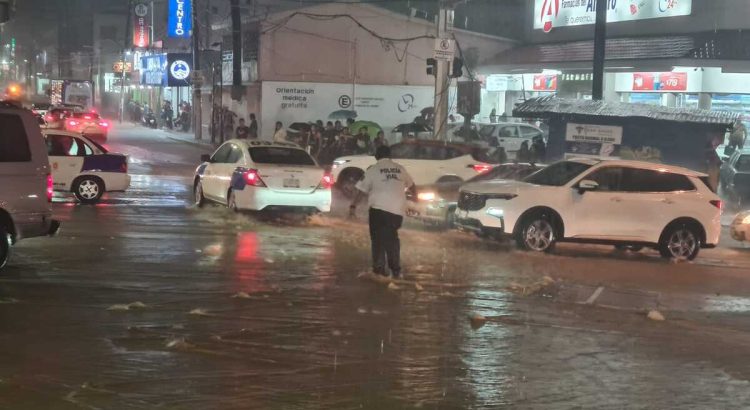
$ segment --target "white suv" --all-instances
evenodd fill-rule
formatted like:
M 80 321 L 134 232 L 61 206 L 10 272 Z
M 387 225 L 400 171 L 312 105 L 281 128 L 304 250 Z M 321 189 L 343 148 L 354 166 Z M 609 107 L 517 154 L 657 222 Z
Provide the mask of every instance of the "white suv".
M 520 181 L 490 181 L 464 185 L 461 189 L 456 213 L 456 224 L 463 229 L 487 235 L 512 235 L 522 249 L 536 251 L 550 251 L 558 240 L 608 244 L 636 249 L 646 246 L 658 249 L 664 257 L 693 260 L 701 249 L 715 247 L 720 238 L 722 202 L 706 185 L 706 175 L 678 167 L 635 161 L 586 159 L 574 159 L 556 163 Z
M 55 234 L 59 227 L 59 222 L 52 219 L 49 205 L 53 192 L 53 182 L 50 172 L 46 146 L 37 121 L 30 111 L 13 108 L 0 104 L 0 182 L 0 268 L 4 267 L 9 257 L 11 245 L 21 239 Z

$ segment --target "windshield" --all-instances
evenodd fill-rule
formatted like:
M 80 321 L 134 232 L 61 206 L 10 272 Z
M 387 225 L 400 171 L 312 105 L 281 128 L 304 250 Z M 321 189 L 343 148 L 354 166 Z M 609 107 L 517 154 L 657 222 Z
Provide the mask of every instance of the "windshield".
M 584 163 L 572 161 L 561 161 L 543 169 L 525 178 L 524 182 L 538 185 L 557 186 L 562 186 L 568 183 L 574 178 L 590 168 L 593 165 Z
M 293 148 L 271 147 L 256 147 L 249 150 L 253 162 L 260 164 L 296 165 L 316 166 L 315 162 L 309 154 L 303 150 Z

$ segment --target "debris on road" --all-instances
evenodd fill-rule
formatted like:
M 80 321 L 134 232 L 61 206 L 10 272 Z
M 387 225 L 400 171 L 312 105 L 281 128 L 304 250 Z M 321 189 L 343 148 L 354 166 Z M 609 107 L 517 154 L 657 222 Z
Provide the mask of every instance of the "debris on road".
M 521 295 L 522 296 L 540 295 L 542 296 L 552 294 L 557 285 L 557 281 L 553 278 L 549 276 L 545 276 L 540 280 L 526 285 L 515 282 L 511 282 L 509 286 L 506 289 L 510 291 Z
M 647 317 L 649 319 L 655 321 L 665 321 L 665 317 L 658 311 L 656 310 L 652 310 L 648 312 Z
M 241 291 L 232 295 L 231 298 L 248 299 L 250 299 L 251 298 L 249 294 L 245 292 Z
M 487 320 L 487 318 L 479 314 L 477 314 L 469 318 L 471 319 L 470 320 L 471 326 L 474 330 L 476 330 L 482 327 L 486 324 Z
M 205 310 L 200 308 L 197 308 L 192 310 L 188 313 L 191 315 L 203 316 L 207 316 L 208 314 L 209 313 Z
M 112 311 L 126 311 L 134 309 L 142 309 L 147 307 L 148 306 L 139 301 L 138 301 L 127 304 L 115 304 L 110 306 L 105 310 Z

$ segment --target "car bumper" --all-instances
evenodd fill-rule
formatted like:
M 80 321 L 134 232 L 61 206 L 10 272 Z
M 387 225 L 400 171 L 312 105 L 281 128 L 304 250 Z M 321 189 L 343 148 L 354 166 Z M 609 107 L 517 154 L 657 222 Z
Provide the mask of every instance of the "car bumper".
M 325 213 L 330 212 L 332 199 L 331 190 L 318 189 L 310 193 L 282 192 L 276 191 L 266 188 L 253 188 L 247 187 L 246 189 L 234 192 L 237 208 L 243 210 L 254 210 L 259 211 L 269 207 L 299 208 L 302 209 L 313 209 Z
M 102 173 L 102 178 L 105 182 L 105 188 L 107 192 L 121 192 L 126 190 L 130 187 L 131 179 L 130 175 L 125 173 Z
M 407 216 L 421 221 L 435 223 L 442 223 L 449 219 L 448 217 L 450 212 L 454 212 L 456 204 L 448 202 L 427 201 L 413 202 L 409 201 L 407 209 Z
M 15 240 L 26 239 L 36 237 L 56 235 L 60 228 L 60 222 L 54 219 L 52 219 L 50 215 L 30 214 L 15 214 L 14 217 L 15 221 L 16 233 Z

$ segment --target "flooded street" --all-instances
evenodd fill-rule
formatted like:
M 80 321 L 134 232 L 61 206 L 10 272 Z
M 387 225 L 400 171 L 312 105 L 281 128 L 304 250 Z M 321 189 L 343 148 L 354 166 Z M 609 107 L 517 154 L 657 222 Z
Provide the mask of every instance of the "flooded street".
M 704 251 L 694 263 L 675 264 L 662 261 L 654 250 L 636 254 L 620 253 L 606 247 L 561 245 L 554 255 L 527 255 L 511 245 L 486 241 L 458 232 L 444 232 L 411 224 L 401 233 L 405 280 L 390 285 L 359 277 L 369 269 L 369 237 L 363 216 L 354 221 L 341 217 L 347 204 L 335 204 L 334 214 L 303 220 L 282 215 L 237 215 L 218 205 L 197 209 L 191 203 L 192 172 L 206 148 L 173 139 L 164 131 L 124 126 L 112 133 L 109 148 L 131 155 L 132 188 L 123 194 L 111 194 L 98 206 L 78 205 L 72 197 L 58 196 L 52 208 L 64 227 L 58 238 L 21 241 L 0 282 L 0 409 L 50 409 L 443 408 L 744 408 L 750 404 L 750 363 L 744 354 L 750 340 L 750 251 L 727 239 L 719 249 Z M 646 314 L 657 309 L 667 320 L 649 320 Z

